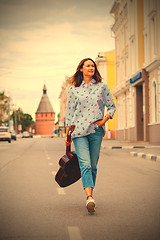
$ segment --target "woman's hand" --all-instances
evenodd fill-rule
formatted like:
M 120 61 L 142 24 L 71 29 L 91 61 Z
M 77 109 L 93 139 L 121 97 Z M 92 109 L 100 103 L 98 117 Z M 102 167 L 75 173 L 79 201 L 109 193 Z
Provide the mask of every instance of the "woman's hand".
M 104 119 L 97 121 L 93 124 L 96 125 L 96 123 L 99 127 L 103 126 L 105 123 Z
M 71 138 L 71 142 L 69 142 L 67 141 L 67 137 L 66 135 L 65 141 L 65 145 L 68 146 L 72 143 L 72 136 Z
M 66 134 L 65 141 L 65 145 L 68 146 L 70 145 L 72 141 L 72 136 L 71 138 L 71 142 L 68 142 L 67 139 L 67 135 L 70 128 L 69 126 L 66 126 Z
M 104 118 L 105 119 L 100 120 L 95 122 L 94 125 L 96 124 L 100 127 L 104 125 L 105 125 L 106 122 L 110 119 L 110 115 L 107 114 Z

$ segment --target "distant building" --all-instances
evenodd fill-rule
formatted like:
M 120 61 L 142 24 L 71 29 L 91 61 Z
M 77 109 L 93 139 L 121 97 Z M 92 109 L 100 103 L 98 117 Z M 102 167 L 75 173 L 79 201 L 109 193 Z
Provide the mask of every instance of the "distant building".
M 100 52 L 98 55 L 98 56 L 95 61 L 99 71 L 102 77 L 102 81 L 106 83 L 108 86 L 113 96 L 113 89 L 115 86 L 115 52 L 113 49 L 112 51 L 104 52 Z M 116 111 L 113 118 L 113 119 L 108 121 L 105 125 L 106 130 L 106 134 L 104 138 L 110 138 L 114 139 L 116 136 Z M 114 95 L 113 98 L 116 104 L 115 98 Z M 107 113 L 107 108 L 106 111 Z
M 160 30 L 159 26 L 160 20 L 160 0 L 121 0 L 119 1 L 115 1 L 110 12 L 110 13 L 114 15 L 115 21 L 111 29 L 114 34 L 115 40 L 115 53 L 116 75 L 116 86 L 114 90 L 114 96 L 116 97 L 117 107 L 117 128 L 116 135 L 118 140 L 141 141 L 147 141 L 153 144 L 160 144 L 160 63 Z
M 60 113 L 59 126 L 62 130 L 64 134 L 65 131 L 65 119 L 66 113 L 67 99 L 68 91 L 70 86 L 69 82 L 68 84 L 69 79 L 66 75 L 65 80 L 62 85 L 61 87 L 61 91 L 59 96 L 60 102 Z
M 43 90 L 43 94 L 40 101 L 39 105 L 37 109 L 35 118 L 36 120 L 36 134 L 39 135 L 53 135 L 53 130 L 55 126 L 55 113 L 49 99 L 47 94 L 47 90 L 46 85 L 44 85 Z

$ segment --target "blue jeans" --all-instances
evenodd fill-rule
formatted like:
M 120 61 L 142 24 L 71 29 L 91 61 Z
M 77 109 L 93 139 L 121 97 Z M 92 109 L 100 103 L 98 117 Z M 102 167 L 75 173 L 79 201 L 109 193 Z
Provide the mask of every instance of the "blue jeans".
M 100 127 L 96 128 L 95 129 L 95 133 L 85 136 L 81 137 L 73 138 L 73 141 L 77 155 L 79 162 L 81 173 L 83 188 L 90 187 L 94 188 L 95 186 L 96 179 L 97 173 L 97 167 L 100 151 L 102 139 L 104 135 L 104 132 L 102 128 Z

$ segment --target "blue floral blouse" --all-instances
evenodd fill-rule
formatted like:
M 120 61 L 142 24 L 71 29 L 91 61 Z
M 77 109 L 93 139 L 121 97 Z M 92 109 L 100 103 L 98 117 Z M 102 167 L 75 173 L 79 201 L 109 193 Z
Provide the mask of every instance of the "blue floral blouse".
M 72 134 L 72 138 L 85 136 L 89 134 L 95 133 L 95 127 L 94 122 L 96 121 L 104 118 L 104 113 L 105 105 L 107 108 L 107 114 L 109 114 L 112 119 L 116 109 L 116 108 L 110 91 L 108 87 L 105 83 L 101 82 L 100 82 L 96 84 L 94 78 L 90 83 L 90 90 L 88 87 L 86 82 L 84 80 L 82 83 L 79 87 L 71 86 L 68 92 L 67 106 L 66 113 L 66 126 L 76 125 L 74 132 Z M 103 124 L 103 128 L 105 132 L 105 127 Z

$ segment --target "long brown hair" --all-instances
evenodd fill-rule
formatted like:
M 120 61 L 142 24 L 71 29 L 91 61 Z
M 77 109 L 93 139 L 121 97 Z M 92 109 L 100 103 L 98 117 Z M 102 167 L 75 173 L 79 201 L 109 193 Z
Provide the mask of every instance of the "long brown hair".
M 79 87 L 81 84 L 83 80 L 83 73 L 79 70 L 82 69 L 84 64 L 87 60 L 91 60 L 94 64 L 95 70 L 95 72 L 93 76 L 93 80 L 94 78 L 96 82 L 97 83 L 102 81 L 102 78 L 98 70 L 95 62 L 90 58 L 86 58 L 82 60 L 81 61 L 79 64 L 75 73 L 70 79 L 70 83 L 74 85 L 76 86 L 74 87 Z

